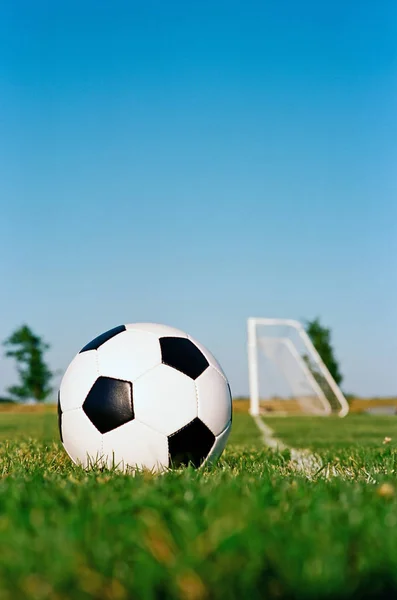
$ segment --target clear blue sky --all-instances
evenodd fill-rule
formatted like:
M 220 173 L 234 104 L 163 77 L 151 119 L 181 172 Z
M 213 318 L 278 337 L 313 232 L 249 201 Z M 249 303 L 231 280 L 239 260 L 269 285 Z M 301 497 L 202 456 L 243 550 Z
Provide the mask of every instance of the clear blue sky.
M 397 394 L 397 12 L 395 2 L 242 1 L 46 1 L 7 0 L 0 5 L 0 282 L 0 339 L 4 339 L 17 326 L 26 321 L 53 346 L 48 356 L 52 367 L 64 369 L 78 349 L 98 333 L 123 322 L 160 321 L 187 330 L 214 351 L 228 374 L 235 394 L 247 393 L 245 330 L 247 316 L 319 317 L 333 329 L 333 340 L 345 377 L 345 389 L 362 395 Z M 16 379 L 12 362 L 0 357 L 0 391 Z

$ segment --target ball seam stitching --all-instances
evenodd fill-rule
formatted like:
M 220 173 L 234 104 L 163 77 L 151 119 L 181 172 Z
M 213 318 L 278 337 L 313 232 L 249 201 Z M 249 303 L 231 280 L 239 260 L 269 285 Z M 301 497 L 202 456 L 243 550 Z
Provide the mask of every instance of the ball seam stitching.
M 205 354 L 201 349 L 196 346 L 194 339 L 189 335 L 187 335 L 187 337 L 196 347 L 202 354 L 206 360 L 208 364 L 208 366 L 212 367 L 224 380 L 227 384 L 229 382 L 228 381 L 226 377 L 211 361 Z M 202 372 L 204 373 L 208 367 Z

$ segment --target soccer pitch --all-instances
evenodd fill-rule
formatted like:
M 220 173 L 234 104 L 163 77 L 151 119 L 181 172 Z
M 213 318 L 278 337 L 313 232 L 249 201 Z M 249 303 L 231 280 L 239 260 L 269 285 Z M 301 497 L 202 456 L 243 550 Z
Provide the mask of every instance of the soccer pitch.
M 38 599 L 76 600 L 171 599 L 191 600 L 284 598 L 289 599 L 394 597 L 397 593 L 397 499 L 395 487 L 397 420 L 389 417 L 351 416 L 345 418 L 269 418 L 264 421 L 283 446 L 283 450 L 265 448 L 262 433 L 248 414 L 235 414 L 230 442 L 217 466 L 199 471 L 190 468 L 156 477 L 146 472 L 133 477 L 113 472 L 85 471 L 73 465 L 59 444 L 55 412 L 0 413 L 0 600 Z M 301 455 L 314 459 L 299 465 L 293 456 L 301 449 L 309 449 Z

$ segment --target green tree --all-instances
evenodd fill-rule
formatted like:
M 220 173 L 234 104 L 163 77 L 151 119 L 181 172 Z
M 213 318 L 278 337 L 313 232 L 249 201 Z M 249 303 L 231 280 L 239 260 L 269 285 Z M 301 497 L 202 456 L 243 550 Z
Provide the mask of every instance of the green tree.
M 26 401 L 33 398 L 37 401 L 44 401 L 51 391 L 50 383 L 53 375 L 46 364 L 43 357 L 45 352 L 49 349 L 49 345 L 45 343 L 41 337 L 34 334 L 27 325 L 23 325 L 12 333 L 10 337 L 2 343 L 6 349 L 5 355 L 16 359 L 17 365 L 17 369 L 20 381 L 18 385 L 11 386 L 7 391 L 18 401 Z
M 307 321 L 305 329 L 313 344 L 336 383 L 340 385 L 343 379 L 337 359 L 335 357 L 333 348 L 331 342 L 331 330 L 321 325 L 319 318 L 317 318 L 311 321 Z

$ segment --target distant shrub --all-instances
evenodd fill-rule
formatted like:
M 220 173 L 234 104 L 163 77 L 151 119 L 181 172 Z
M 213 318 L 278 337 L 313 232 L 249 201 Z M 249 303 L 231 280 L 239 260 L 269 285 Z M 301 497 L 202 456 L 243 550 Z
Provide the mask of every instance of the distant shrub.
M 0 403 L 8 403 L 15 404 L 15 401 L 13 399 L 6 397 L 1 397 L 0 395 Z

